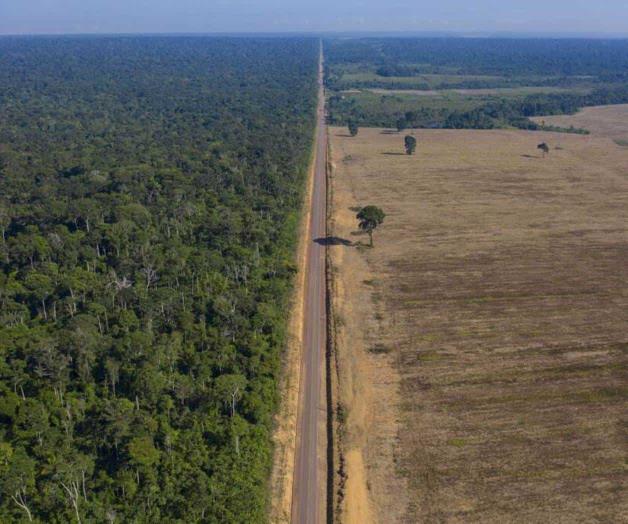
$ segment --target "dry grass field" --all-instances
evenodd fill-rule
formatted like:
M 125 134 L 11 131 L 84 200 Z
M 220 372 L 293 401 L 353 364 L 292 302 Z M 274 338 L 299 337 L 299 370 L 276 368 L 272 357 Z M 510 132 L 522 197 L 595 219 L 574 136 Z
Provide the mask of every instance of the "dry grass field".
M 539 123 L 543 121 L 548 125 L 553 125 L 563 127 L 573 126 L 577 128 L 584 128 L 589 130 L 593 135 L 601 137 L 606 137 L 616 141 L 624 146 L 628 146 L 628 104 L 616 105 L 589 107 L 583 109 L 575 115 L 561 115 L 540 117 L 532 118 Z
M 340 403 L 347 416 L 344 443 L 348 476 L 343 510 L 346 522 L 423 522 L 570 523 L 628 521 L 627 475 L 628 337 L 628 150 L 603 137 L 517 131 L 423 130 L 414 132 L 418 143 L 416 156 L 403 156 L 403 135 L 364 128 L 352 139 L 344 129 L 332 128 L 332 234 L 338 237 L 331 249 L 340 379 Z M 388 213 L 384 224 L 374 235 L 375 248 L 361 246 L 366 237 L 356 235 L 355 207 L 375 203 Z M 544 140 L 552 147 L 545 159 L 535 147 Z

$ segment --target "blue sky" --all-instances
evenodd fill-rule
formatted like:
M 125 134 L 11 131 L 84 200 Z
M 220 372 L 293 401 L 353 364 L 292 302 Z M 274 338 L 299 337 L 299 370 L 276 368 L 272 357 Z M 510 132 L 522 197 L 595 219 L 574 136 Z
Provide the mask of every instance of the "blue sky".
M 0 34 L 35 33 L 196 32 L 373 31 L 447 31 L 468 33 L 472 32 L 607 33 L 628 35 L 628 0 L 457 0 L 291 0 L 0 0 Z

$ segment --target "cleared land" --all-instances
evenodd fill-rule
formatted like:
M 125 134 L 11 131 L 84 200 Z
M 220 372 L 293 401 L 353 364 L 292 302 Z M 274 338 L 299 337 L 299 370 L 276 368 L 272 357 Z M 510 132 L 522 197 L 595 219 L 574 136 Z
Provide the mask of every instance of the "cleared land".
M 446 97 L 454 95 L 473 96 L 483 96 L 522 97 L 535 94 L 556 93 L 583 93 L 590 90 L 583 88 L 577 89 L 546 86 L 528 86 L 524 87 L 500 88 L 465 89 L 429 90 L 395 89 L 388 89 L 376 88 L 368 90 L 376 94 L 391 94 L 421 96 L 429 96 Z
M 567 127 L 572 126 L 578 128 L 583 128 L 587 129 L 597 136 L 606 137 L 616 141 L 620 145 L 628 146 L 628 104 L 616 105 L 589 107 L 583 109 L 574 115 L 562 115 L 538 117 L 532 119 L 539 123 L 544 121 L 548 125 L 552 125 L 562 127 Z
M 345 72 L 342 76 L 342 81 L 355 83 L 376 81 L 382 83 L 394 85 L 405 84 L 414 84 L 421 83 L 433 87 L 466 81 L 474 81 L 495 82 L 504 81 L 505 77 L 486 75 L 468 75 L 446 74 L 431 74 L 411 76 L 398 76 L 386 77 L 378 75 L 372 71 L 358 71 L 354 72 Z
M 362 128 L 357 138 L 347 138 L 345 129 L 332 129 L 333 245 L 334 309 L 338 325 L 337 350 L 340 367 L 340 400 L 346 422 L 343 446 L 347 457 L 345 507 L 347 521 L 406 522 L 623 522 L 627 516 L 626 434 L 628 335 L 628 150 L 603 137 L 514 131 L 417 131 L 417 156 L 403 156 L 403 135 Z M 355 235 L 355 206 L 379 204 L 389 216 L 375 236 L 375 249 L 354 246 L 365 238 Z M 535 146 L 544 140 L 552 147 L 543 159 Z
M 378 94 L 366 90 L 352 93 L 344 92 L 343 96 L 351 105 L 359 115 L 368 115 L 370 121 L 381 122 L 394 121 L 400 116 L 410 111 L 420 112 L 427 111 L 429 115 L 428 120 L 444 118 L 454 111 L 465 112 L 481 106 L 490 100 L 496 100 L 496 98 L 473 96 L 452 95 L 446 96 L 418 96 L 410 94 Z

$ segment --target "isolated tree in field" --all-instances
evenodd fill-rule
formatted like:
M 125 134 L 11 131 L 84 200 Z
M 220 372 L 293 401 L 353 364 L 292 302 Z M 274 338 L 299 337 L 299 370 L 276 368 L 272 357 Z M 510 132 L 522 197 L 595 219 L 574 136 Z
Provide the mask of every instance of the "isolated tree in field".
M 359 227 L 362 231 L 366 231 L 369 235 L 370 242 L 370 246 L 373 247 L 373 231 L 381 224 L 382 224 L 386 215 L 379 207 L 372 205 L 368 205 L 359 211 L 356 216 L 359 222 Z
M 537 147 L 537 149 L 541 150 L 543 154 L 543 158 L 550 151 L 549 147 L 545 142 L 540 144 Z
M 356 122 L 354 121 L 349 121 L 348 125 L 348 129 L 349 133 L 352 137 L 355 137 L 358 133 L 358 126 Z
M 407 155 L 411 155 L 415 153 L 417 143 L 416 138 L 412 136 L 408 135 L 409 136 L 406 136 L 404 140 L 405 150 Z

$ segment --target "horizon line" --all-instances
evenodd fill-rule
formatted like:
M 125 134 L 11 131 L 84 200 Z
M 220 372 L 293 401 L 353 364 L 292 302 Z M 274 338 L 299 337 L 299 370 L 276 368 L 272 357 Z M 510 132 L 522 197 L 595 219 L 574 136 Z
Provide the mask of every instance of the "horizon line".
M 234 31 L 180 32 L 176 31 L 168 32 L 69 32 L 49 33 L 45 32 L 37 33 L 0 33 L 0 37 L 123 37 L 128 36 L 143 37 L 167 36 L 176 37 L 187 36 L 192 37 L 215 36 L 232 36 L 236 37 L 257 36 L 306 36 L 321 37 L 330 36 L 350 38 L 355 37 L 391 37 L 400 36 L 420 38 L 508 38 L 535 39 L 539 38 L 556 39 L 628 39 L 628 33 L 585 31 L 572 32 L 564 31 L 508 31 L 504 30 L 488 31 L 447 31 L 443 30 L 421 31 L 414 31 L 402 30 L 396 31 L 380 30 L 358 31 L 345 30 L 317 31 L 281 31 L 261 30 L 259 31 Z

